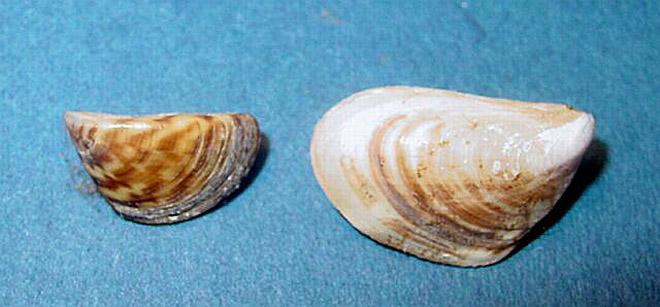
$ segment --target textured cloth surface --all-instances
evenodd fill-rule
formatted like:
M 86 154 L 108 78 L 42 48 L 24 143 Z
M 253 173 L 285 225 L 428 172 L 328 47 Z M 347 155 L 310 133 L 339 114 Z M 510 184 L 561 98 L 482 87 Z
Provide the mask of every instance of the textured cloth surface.
M 1 1 L 0 10 L 0 217 L 0 305 L 251 305 L 383 305 L 482 306 L 657 304 L 660 299 L 659 176 L 658 81 L 660 77 L 660 6 L 657 1 L 479 1 L 342 1 L 327 3 L 316 1 L 221 1 L 175 1 L 38 1 Z M 530 101 L 560 101 L 593 113 L 597 121 L 596 138 L 571 187 L 558 206 L 517 253 L 497 265 L 477 269 L 455 268 L 424 261 L 379 245 L 354 230 L 330 204 L 316 182 L 310 166 L 308 147 L 315 122 L 335 103 L 359 89 L 395 84 L 425 86 Z M 77 158 L 65 134 L 61 115 L 68 110 L 137 114 L 172 112 L 250 112 L 258 118 L 269 143 L 245 189 L 221 208 L 194 220 L 177 225 L 154 227 L 132 223 L 119 218 L 99 195 L 90 195 Z

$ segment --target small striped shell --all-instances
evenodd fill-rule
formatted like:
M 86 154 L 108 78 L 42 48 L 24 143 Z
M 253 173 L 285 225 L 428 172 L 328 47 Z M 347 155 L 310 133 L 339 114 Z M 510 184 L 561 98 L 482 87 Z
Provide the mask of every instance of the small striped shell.
M 67 112 L 65 116 L 66 127 L 86 170 L 98 186 L 98 190 L 115 210 L 127 219 L 146 224 L 163 224 L 179 222 L 195 217 L 216 206 L 224 198 L 238 188 L 240 181 L 248 172 L 256 157 L 260 143 L 260 134 L 257 122 L 252 116 L 245 114 L 211 114 L 207 115 L 185 114 L 169 114 L 139 117 L 119 116 L 99 113 Z
M 560 104 L 520 102 L 483 97 L 427 88 L 403 87 L 386 87 L 364 91 L 350 96 L 326 113 L 316 126 L 311 146 L 311 157 L 315 175 L 328 198 L 345 218 L 360 231 L 378 242 L 431 261 L 458 266 L 479 266 L 494 263 L 506 256 L 525 233 L 550 211 L 571 180 L 592 137 L 595 123 L 592 116 Z

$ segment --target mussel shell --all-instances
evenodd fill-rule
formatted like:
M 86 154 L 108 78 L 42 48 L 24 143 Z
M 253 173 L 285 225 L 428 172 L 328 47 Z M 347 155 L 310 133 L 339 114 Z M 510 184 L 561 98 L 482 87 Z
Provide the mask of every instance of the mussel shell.
M 357 229 L 378 242 L 431 261 L 458 266 L 478 266 L 494 263 L 506 256 L 526 233 L 553 207 L 570 182 L 593 135 L 594 121 L 592 116 L 560 104 L 522 102 L 490 98 L 434 89 L 411 87 L 386 87 L 359 92 L 347 98 L 327 112 L 316 126 L 311 145 L 311 159 L 315 175 L 328 198 L 344 217 Z
M 127 219 L 146 224 L 162 224 L 180 222 L 197 216 L 216 206 L 227 196 L 237 189 L 241 180 L 249 171 L 256 157 L 260 144 L 260 133 L 256 119 L 249 114 L 166 114 L 136 117 L 80 112 L 66 112 L 65 117 L 66 127 L 86 170 L 98 186 L 98 190 L 115 210 Z

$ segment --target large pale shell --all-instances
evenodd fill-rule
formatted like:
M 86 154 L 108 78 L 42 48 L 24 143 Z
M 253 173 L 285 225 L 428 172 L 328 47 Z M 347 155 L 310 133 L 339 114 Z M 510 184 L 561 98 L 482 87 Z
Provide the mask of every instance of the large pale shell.
M 252 116 L 245 114 L 211 114 L 207 115 L 185 114 L 171 114 L 137 117 L 120 116 L 96 113 L 69 112 L 65 114 L 66 126 L 85 168 L 97 185 L 99 191 L 116 211 L 128 219 L 147 224 L 162 224 L 183 221 L 201 214 L 217 205 L 222 199 L 237 189 L 241 179 L 247 174 L 256 157 L 260 143 L 260 135 L 257 122 Z
M 311 146 L 311 157 L 315 175 L 327 196 L 344 217 L 357 229 L 378 242 L 431 261 L 460 266 L 478 266 L 494 263 L 506 256 L 525 233 L 550 211 L 571 180 L 592 137 L 595 123 L 592 116 L 561 104 L 529 103 L 483 97 L 427 88 L 403 87 L 386 87 L 364 91 L 350 96 L 326 113 L 316 127 Z

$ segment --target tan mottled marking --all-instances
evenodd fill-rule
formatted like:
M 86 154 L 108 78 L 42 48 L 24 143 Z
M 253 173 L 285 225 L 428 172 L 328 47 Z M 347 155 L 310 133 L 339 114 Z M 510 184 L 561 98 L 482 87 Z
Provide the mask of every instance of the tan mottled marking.
M 214 185 L 232 184 L 213 193 L 224 195 L 234 190 L 237 186 L 236 182 L 250 166 L 257 152 L 259 136 L 256 121 L 249 116 L 237 114 L 201 115 L 188 114 L 144 116 L 135 118 L 91 113 L 67 113 L 66 118 L 67 127 L 86 169 L 99 187 L 99 191 L 119 210 L 121 205 L 146 210 L 161 210 L 165 215 L 167 210 L 176 208 L 180 204 L 186 203 L 186 210 L 190 210 L 190 203 L 214 180 Z M 173 219 L 158 215 L 157 211 L 146 211 L 141 221 L 159 223 L 189 218 L 193 215 L 177 217 L 179 213 L 172 212 Z M 247 163 L 230 179 L 236 165 L 226 166 L 227 162 L 236 163 Z M 238 140 L 232 141 L 236 133 L 241 134 Z M 205 209 L 215 204 L 204 204 Z M 138 211 L 134 214 L 142 216 Z M 221 178 L 215 178 L 220 173 Z

